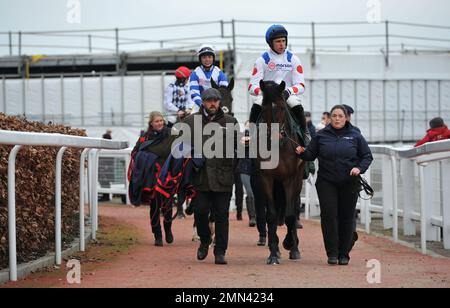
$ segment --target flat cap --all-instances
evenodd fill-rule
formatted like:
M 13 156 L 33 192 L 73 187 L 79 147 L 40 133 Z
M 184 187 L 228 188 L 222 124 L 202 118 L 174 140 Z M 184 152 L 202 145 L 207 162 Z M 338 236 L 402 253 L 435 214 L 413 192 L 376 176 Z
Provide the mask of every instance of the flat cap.
M 211 88 L 204 91 L 201 96 L 202 101 L 215 100 L 221 100 L 222 98 L 221 94 L 217 89 Z

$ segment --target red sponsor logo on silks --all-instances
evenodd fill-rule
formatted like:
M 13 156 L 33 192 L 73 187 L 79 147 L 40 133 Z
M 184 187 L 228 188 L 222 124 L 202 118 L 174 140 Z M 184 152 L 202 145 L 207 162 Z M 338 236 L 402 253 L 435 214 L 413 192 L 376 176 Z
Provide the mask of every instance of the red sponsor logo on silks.
M 303 74 L 303 67 L 300 65 L 298 65 L 297 68 L 298 73 Z
M 269 62 L 268 66 L 269 70 L 273 71 L 274 70 L 276 69 L 276 64 L 273 62 Z
M 258 71 L 256 67 L 254 67 L 252 74 L 253 76 L 257 74 Z
M 260 88 L 256 88 L 254 92 L 255 92 L 256 95 L 259 95 L 261 91 L 261 89 Z
M 294 94 L 298 94 L 299 90 L 297 87 L 293 87 L 292 89 L 294 93 Z

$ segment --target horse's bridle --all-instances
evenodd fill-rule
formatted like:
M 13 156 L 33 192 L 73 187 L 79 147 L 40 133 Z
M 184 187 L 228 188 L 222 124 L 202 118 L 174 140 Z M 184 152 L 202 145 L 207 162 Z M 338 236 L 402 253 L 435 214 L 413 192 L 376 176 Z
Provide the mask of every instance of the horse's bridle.
M 299 143 L 290 137 L 289 136 L 286 131 L 285 126 L 285 124 L 283 124 L 280 130 L 280 135 L 284 138 L 288 139 L 292 144 L 296 146 L 296 147 L 301 146 Z

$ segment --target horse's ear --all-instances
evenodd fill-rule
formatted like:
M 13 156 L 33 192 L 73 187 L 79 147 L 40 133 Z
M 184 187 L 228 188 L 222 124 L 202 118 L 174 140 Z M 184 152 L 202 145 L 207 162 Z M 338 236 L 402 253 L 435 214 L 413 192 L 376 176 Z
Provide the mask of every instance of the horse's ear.
M 261 78 L 259 85 L 260 85 L 260 89 L 264 92 L 265 85 L 263 80 Z
M 232 78 L 229 83 L 228 88 L 229 91 L 232 91 L 234 87 L 235 83 L 234 85 L 234 78 Z
M 211 78 L 211 84 L 212 88 L 217 89 L 219 89 L 219 87 L 215 81 L 214 82 L 213 78 Z
M 286 85 L 285 81 L 282 81 L 279 86 L 279 87 L 282 93 L 285 89 L 286 87 Z

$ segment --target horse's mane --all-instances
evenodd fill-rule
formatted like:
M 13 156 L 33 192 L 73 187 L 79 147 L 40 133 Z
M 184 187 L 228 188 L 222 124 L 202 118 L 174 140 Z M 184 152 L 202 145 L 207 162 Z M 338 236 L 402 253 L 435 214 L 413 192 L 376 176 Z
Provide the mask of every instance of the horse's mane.
M 280 126 L 280 130 L 284 130 L 288 136 L 296 141 L 298 140 L 293 128 L 292 117 L 288 106 L 285 100 L 282 98 L 281 93 L 275 92 L 278 90 L 280 85 L 273 81 L 264 81 L 264 85 L 262 110 L 263 119 L 262 120 L 270 126 L 273 123 L 278 123 Z

